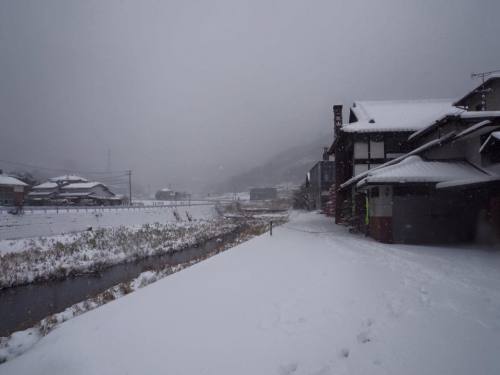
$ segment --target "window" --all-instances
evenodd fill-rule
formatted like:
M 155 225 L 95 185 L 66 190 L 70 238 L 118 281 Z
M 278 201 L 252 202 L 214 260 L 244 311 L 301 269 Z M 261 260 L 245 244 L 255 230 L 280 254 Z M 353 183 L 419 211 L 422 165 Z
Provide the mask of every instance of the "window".
M 384 142 L 382 141 L 376 141 L 370 140 L 370 158 L 373 159 L 381 159 L 385 157 L 384 148 Z
M 368 159 L 368 143 L 366 142 L 360 142 L 358 141 L 354 143 L 354 159 Z

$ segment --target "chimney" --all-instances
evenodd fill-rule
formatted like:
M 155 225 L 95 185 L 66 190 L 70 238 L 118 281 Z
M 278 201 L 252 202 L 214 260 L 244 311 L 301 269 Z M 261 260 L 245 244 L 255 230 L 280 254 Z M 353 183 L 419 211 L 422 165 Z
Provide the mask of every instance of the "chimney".
M 339 132 L 342 125 L 342 104 L 338 104 L 333 106 L 334 122 L 334 133 L 335 137 L 337 137 Z
M 323 161 L 328 161 L 329 159 L 328 151 L 328 147 L 323 147 Z

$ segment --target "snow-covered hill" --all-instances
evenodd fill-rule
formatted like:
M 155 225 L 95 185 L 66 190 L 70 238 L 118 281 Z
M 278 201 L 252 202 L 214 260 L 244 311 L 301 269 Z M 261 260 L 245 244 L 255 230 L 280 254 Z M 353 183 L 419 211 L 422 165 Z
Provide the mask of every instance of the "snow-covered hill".
M 246 191 L 253 186 L 272 186 L 289 184 L 298 185 L 304 182 L 307 171 L 314 165 L 316 161 L 321 160 L 324 147 L 330 146 L 332 140 L 331 135 L 326 134 L 313 139 L 304 140 L 303 144 L 288 149 L 278 154 L 263 164 L 234 176 L 223 182 L 210 188 L 210 190 L 219 192 L 242 191 Z

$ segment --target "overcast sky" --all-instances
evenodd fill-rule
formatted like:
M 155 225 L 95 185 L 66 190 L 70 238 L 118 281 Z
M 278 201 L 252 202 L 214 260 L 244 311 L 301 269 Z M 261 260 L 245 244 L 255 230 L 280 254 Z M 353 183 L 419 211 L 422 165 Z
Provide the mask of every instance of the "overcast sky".
M 339 101 L 347 105 L 356 99 L 456 98 L 474 85 L 470 72 L 500 69 L 500 0 L 482 0 L 275 1 L 269 0 L 235 1 L 140 1 L 0 0 L 0 159 L 53 167 L 106 170 L 107 150 L 111 149 L 112 169 L 132 169 L 137 181 L 155 188 L 165 185 L 194 188 L 257 165 L 278 152 L 331 131 L 331 105 Z

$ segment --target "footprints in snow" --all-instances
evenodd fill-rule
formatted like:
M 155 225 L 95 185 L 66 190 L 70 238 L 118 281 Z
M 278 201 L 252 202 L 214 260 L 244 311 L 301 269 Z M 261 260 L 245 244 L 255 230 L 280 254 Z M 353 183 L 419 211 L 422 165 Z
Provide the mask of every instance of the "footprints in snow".
M 342 348 L 339 353 L 341 358 L 348 358 L 350 353 L 349 349 L 347 348 Z
M 373 337 L 371 332 L 371 328 L 375 323 L 374 319 L 368 318 L 366 321 L 362 322 L 362 330 L 358 333 L 356 337 L 356 341 L 360 344 L 366 344 L 373 341 Z M 349 348 L 345 347 L 339 351 L 339 357 L 342 359 L 346 359 L 350 357 L 351 352 Z
M 308 371 L 304 372 L 303 368 L 299 370 L 299 362 L 293 362 L 279 366 L 276 372 L 280 375 L 294 375 L 299 373 L 307 373 L 311 375 L 332 375 L 338 373 L 339 365 L 342 370 L 342 366 L 343 361 L 348 360 L 352 355 L 352 350 L 348 347 L 343 347 L 338 352 L 338 360 L 332 359 L 325 364 L 314 371 L 310 372 Z M 360 345 L 364 345 L 373 341 L 373 337 L 371 331 L 376 321 L 370 318 L 361 323 L 361 329 L 355 338 L 356 342 Z M 382 363 L 379 359 L 373 359 L 372 364 L 379 367 Z
M 369 336 L 369 332 L 365 331 L 361 332 L 357 335 L 357 341 L 362 344 L 363 344 L 367 343 L 371 341 L 371 339 Z
M 375 322 L 373 319 L 369 318 L 361 324 L 364 329 L 356 336 L 358 343 L 363 344 L 364 344 L 368 343 L 372 341 L 371 332 L 371 328 Z

